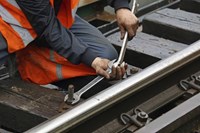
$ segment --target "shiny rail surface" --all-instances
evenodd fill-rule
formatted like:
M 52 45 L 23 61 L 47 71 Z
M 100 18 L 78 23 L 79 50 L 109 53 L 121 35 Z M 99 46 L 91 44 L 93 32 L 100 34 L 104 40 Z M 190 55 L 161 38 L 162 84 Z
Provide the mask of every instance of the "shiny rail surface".
M 98 94 L 92 97 L 81 104 L 72 109 L 67 112 L 53 118 L 25 132 L 28 133 L 40 133 L 53 132 L 53 133 L 57 132 L 68 131 L 69 130 L 80 122 L 83 121 L 87 120 L 87 119 L 95 114 L 100 112 L 119 101 L 128 96 L 138 91 L 143 87 L 144 87 L 153 82 L 167 75 L 175 70 L 179 69 L 180 67 L 196 59 L 200 56 L 199 52 L 200 50 L 200 41 L 198 41 L 183 50 L 178 52 L 170 57 L 169 57 L 158 62 L 148 67 L 142 71 L 131 77 L 125 80 L 110 87 Z

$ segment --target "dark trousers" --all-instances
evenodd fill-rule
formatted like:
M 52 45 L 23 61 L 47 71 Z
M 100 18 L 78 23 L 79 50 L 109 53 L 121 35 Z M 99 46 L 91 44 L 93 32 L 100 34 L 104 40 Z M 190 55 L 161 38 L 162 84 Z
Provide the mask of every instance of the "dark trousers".
M 4 74 L 8 73 L 9 75 L 9 77 L 14 77 L 17 73 L 17 69 L 15 57 L 15 53 L 10 54 L 8 53 L 7 44 L 6 40 L 4 38 L 0 32 L 0 66 L 5 66 L 0 68 L 6 68 L 4 69 L 0 69 L 0 77 L 3 78 L 2 75 L 5 75 L 5 77 L 8 77 Z
M 98 29 L 87 22 L 81 18 L 77 15 L 76 15 L 74 24 L 72 26 L 70 29 L 71 32 L 78 38 L 81 43 L 86 43 L 93 52 L 99 57 L 110 59 L 110 60 L 117 59 L 118 54 L 117 53 L 113 46 L 111 44 L 102 34 Z

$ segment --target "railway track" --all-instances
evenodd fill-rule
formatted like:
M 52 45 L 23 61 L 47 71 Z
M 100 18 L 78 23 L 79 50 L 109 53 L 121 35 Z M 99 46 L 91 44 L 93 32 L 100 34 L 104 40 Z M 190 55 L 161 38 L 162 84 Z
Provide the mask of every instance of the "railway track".
M 140 29 L 134 39 L 129 42 L 125 57 L 125 61 L 132 67 L 136 67 L 142 70 L 135 74 L 129 73 L 127 78 L 114 84 L 104 81 L 99 85 L 92 87 L 95 89 L 106 89 L 91 97 L 82 100 L 78 105 L 74 106 L 66 105 L 62 102 L 64 95 L 57 92 L 41 91 L 41 93 L 47 97 L 37 96 L 22 90 L 28 86 L 19 85 L 15 88 L 13 86 L 5 87 L 1 85 L 4 91 L 2 93 L 9 93 L 13 96 L 17 93 L 17 100 L 22 97 L 19 101 L 23 102 L 24 97 L 36 104 L 30 106 L 30 102 L 22 105 L 16 102 L 16 112 L 24 112 L 18 116 L 21 116 L 22 122 L 30 122 L 23 126 L 19 125 L 12 126 L 12 124 L 20 121 L 17 115 L 0 116 L 0 123 L 2 130 L 8 130 L 18 132 L 36 133 L 53 132 L 64 132 L 77 133 L 82 132 L 87 133 L 91 132 L 96 133 L 152 133 L 156 132 L 165 133 L 173 132 L 178 133 L 187 133 L 191 132 L 198 133 L 200 129 L 200 47 L 200 1 L 196 0 L 175 0 L 170 2 L 165 0 L 156 2 L 148 7 L 139 10 L 138 13 L 141 23 Z M 98 27 L 119 52 L 122 43 L 119 39 L 119 31 L 116 27 L 116 22 L 112 22 Z M 1 106 L 0 113 L 5 114 L 8 109 L 3 106 L 11 106 L 11 100 L 7 103 L 2 101 L 7 99 L 0 95 Z M 10 121 L 5 119 L 12 118 L 15 116 L 17 120 Z M 5 84 L 11 81 L 1 81 L 0 84 Z M 59 99 L 55 102 L 46 103 L 57 98 Z M 54 110 L 60 110 L 60 109 L 64 112 L 60 114 Z M 45 98 L 49 98 L 49 101 L 44 101 Z M 162 5 L 162 7 L 155 10 L 154 9 Z M 11 84 L 16 84 L 14 79 Z M 1 120 L 5 120 L 7 122 L 6 124 Z M 35 97 L 39 98 L 34 101 Z M 38 108 L 34 108 L 37 104 Z M 52 94 L 55 97 L 51 98 Z

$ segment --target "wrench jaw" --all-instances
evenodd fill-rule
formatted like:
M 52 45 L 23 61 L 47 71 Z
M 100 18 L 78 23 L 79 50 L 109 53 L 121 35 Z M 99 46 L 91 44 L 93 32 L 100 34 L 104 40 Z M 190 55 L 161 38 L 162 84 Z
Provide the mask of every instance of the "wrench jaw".
M 78 103 L 80 100 L 80 96 L 75 93 L 74 94 L 74 98 L 71 104 L 73 105 Z
M 112 68 L 114 65 L 116 61 L 116 59 L 113 60 L 108 63 L 108 68 L 107 72 L 109 72 L 113 69 Z
M 68 101 L 68 94 L 67 94 L 64 99 L 65 104 L 66 103 L 70 103 Z
M 73 105 L 79 102 L 80 100 L 81 95 L 87 91 L 88 89 L 93 88 L 91 87 L 95 84 L 91 82 L 93 81 L 89 82 L 91 83 L 89 83 L 84 87 L 80 90 L 78 92 L 74 93 L 74 87 L 71 87 L 73 86 L 68 87 L 68 93 L 66 96 L 65 95 L 64 102 L 68 104 Z M 112 67 L 113 65 L 116 60 L 115 58 L 114 60 L 110 61 L 108 65 L 109 68 L 108 68 L 107 72 L 110 73 L 111 73 L 112 69 Z M 95 79 L 95 83 L 101 81 L 103 78 L 100 76 L 99 76 L 93 80 L 94 83 L 94 81 Z
M 75 93 L 74 92 L 73 99 L 74 100 L 69 100 L 69 97 L 67 93 L 66 97 L 65 95 L 64 102 L 71 105 L 77 104 L 80 100 L 80 96 Z
M 122 65 L 123 67 L 125 64 L 124 60 L 121 64 L 121 61 L 119 60 L 115 61 L 117 60 L 115 59 L 111 61 L 110 61 L 108 65 L 109 67 L 109 69 L 107 70 L 110 74 L 112 71 L 112 67 L 116 67 L 115 68 Z

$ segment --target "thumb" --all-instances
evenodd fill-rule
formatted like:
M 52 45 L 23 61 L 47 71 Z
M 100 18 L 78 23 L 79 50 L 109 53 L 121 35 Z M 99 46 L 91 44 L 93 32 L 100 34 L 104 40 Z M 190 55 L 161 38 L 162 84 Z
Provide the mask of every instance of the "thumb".
M 110 78 L 110 76 L 107 72 L 107 71 L 100 67 L 97 67 L 96 69 L 96 73 L 99 75 L 101 75 L 108 79 Z

